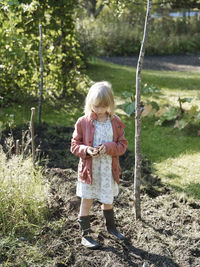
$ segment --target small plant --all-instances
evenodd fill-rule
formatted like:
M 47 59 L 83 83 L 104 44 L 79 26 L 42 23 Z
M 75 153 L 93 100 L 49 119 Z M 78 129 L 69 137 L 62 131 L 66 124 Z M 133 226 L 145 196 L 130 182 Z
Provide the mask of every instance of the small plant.
M 155 94 L 159 94 L 161 91 L 161 89 L 153 85 L 148 85 L 146 82 L 142 88 L 142 94 L 147 95 Z
M 174 128 L 176 128 L 180 129 L 180 130 L 192 125 L 195 126 L 199 126 L 200 124 L 200 111 L 197 105 L 193 105 L 190 109 L 183 109 L 183 103 L 191 103 L 193 99 L 191 98 L 180 98 L 179 96 L 178 100 L 179 106 L 177 107 L 171 107 L 165 112 L 161 115 L 159 119 L 156 123 L 156 125 L 162 126 L 165 122 L 173 122 L 174 124 Z
M 124 91 L 122 94 L 122 96 L 125 100 L 126 102 L 120 106 L 123 111 L 129 116 L 130 116 L 134 115 L 135 111 L 135 90 L 132 92 Z M 161 89 L 153 85 L 148 85 L 146 82 L 143 87 L 142 85 L 142 94 L 147 95 L 152 95 L 159 94 L 161 90 Z M 159 108 L 158 104 L 154 101 L 147 101 L 145 104 L 151 105 L 153 109 L 158 110 L 159 110 Z M 141 103 L 143 106 L 144 104 L 145 103 Z
M 125 112 L 128 116 L 132 116 L 135 112 L 135 93 L 130 92 L 126 91 L 122 93 L 122 97 L 125 98 L 126 102 L 120 106 L 123 111 L 125 111 Z

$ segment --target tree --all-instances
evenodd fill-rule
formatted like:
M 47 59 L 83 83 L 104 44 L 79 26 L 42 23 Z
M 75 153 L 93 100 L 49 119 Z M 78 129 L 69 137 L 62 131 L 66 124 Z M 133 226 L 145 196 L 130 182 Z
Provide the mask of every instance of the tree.
M 141 217 L 140 196 L 140 189 L 141 169 L 141 151 L 140 147 L 141 139 L 141 114 L 143 110 L 143 105 L 142 107 L 140 99 L 141 97 L 141 75 L 143 60 L 144 59 L 145 47 L 147 36 L 147 32 L 150 16 L 151 4 L 152 0 L 148 0 L 147 7 L 145 22 L 144 29 L 143 38 L 137 65 L 136 78 L 136 100 L 135 121 L 135 165 L 134 186 L 134 203 L 135 207 L 136 219 L 140 219 Z
M 108 1 L 106 0 L 100 0 L 102 1 L 94 0 L 79 0 L 79 4 L 82 8 L 86 9 L 87 13 L 88 18 L 89 17 L 93 16 L 96 19 L 98 17 L 105 5 L 108 5 Z
M 171 8 L 176 9 L 181 9 L 179 8 L 187 9 L 191 9 L 198 8 L 199 10 L 200 6 L 200 1 L 198 0 L 172 0 L 170 1 L 169 2 L 169 3 L 171 7 Z

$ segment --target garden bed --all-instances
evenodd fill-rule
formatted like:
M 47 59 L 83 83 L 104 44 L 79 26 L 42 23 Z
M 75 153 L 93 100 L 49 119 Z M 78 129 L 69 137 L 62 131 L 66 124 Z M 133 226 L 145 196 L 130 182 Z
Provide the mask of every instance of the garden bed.
M 120 193 L 114 202 L 117 226 L 126 237 L 125 241 L 119 241 L 109 236 L 105 229 L 99 202 L 95 200 L 91 214 L 92 227 L 96 239 L 101 245 L 100 249 L 93 251 L 88 250 L 80 245 L 81 238 L 77 218 L 79 210 L 80 200 L 75 194 L 77 177 L 76 173 L 78 158 L 70 153 L 70 145 L 73 128 L 65 127 L 53 127 L 46 124 L 36 128 L 36 144 L 39 150 L 38 155 L 43 160 L 42 164 L 46 166 L 45 175 L 50 184 L 48 204 L 51 216 L 44 226 L 39 228 L 37 235 L 31 238 L 21 237 L 11 244 L 1 242 L 0 262 L 9 266 L 17 266 L 21 265 L 28 266 L 122 266 L 141 266 L 145 263 L 152 267 L 193 266 L 200 266 L 200 200 L 189 200 L 185 195 L 179 195 L 170 188 L 161 183 L 160 179 L 151 173 L 151 162 L 143 157 L 141 197 L 142 221 L 135 221 L 134 200 L 133 176 L 134 162 L 134 156 L 129 150 L 121 158 L 120 162 L 123 171 L 121 176 Z M 18 139 L 21 135 L 21 127 L 13 131 L 14 138 Z M 5 137 L 8 132 L 3 132 Z

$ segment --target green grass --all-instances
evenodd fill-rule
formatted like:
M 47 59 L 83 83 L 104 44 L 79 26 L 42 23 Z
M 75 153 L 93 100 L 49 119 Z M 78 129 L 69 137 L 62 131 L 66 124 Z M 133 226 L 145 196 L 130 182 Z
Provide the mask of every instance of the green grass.
M 31 157 L 23 158 L 22 155 L 14 155 L 7 161 L 7 156 L 0 147 L 0 182 L 1 186 L 0 195 L 0 226 L 1 234 L 6 234 L 9 232 L 19 235 L 26 234 L 27 236 L 32 234 L 47 219 L 48 213 L 47 205 L 48 183 L 44 184 L 44 180 L 41 168 L 34 169 Z
M 45 122 L 52 125 L 56 125 L 69 126 L 73 125 L 77 118 L 82 114 L 83 110 L 78 107 L 72 107 L 71 103 L 67 103 L 64 105 L 58 105 L 50 103 L 44 102 L 42 108 L 42 122 Z M 2 123 L 5 129 L 5 127 L 9 126 L 10 116 L 11 115 L 13 115 L 12 123 L 11 124 L 17 125 L 29 123 L 31 116 L 31 108 L 35 106 L 35 122 L 38 122 L 38 105 L 37 103 L 33 103 L 29 101 L 29 102 L 25 103 L 22 105 L 13 105 L 6 108 L 0 110 L 0 128 Z
M 200 172 L 199 168 L 200 148 L 200 137 L 197 137 L 196 130 L 191 128 L 183 131 L 176 129 L 169 125 L 163 127 L 155 126 L 155 118 L 151 117 L 144 117 L 142 121 L 142 135 L 141 144 L 142 154 L 148 157 L 153 163 L 154 172 L 162 179 L 162 181 L 177 189 L 178 191 L 187 193 L 190 197 L 200 198 Z M 161 88 L 160 94 L 156 96 L 141 96 L 144 102 L 149 99 L 157 101 L 159 105 L 169 103 L 169 104 L 178 105 L 177 101 L 178 97 L 190 97 L 195 98 L 200 95 L 200 77 L 198 72 L 189 72 L 142 70 L 142 83 L 152 85 Z M 136 69 L 134 68 L 104 62 L 100 60 L 94 60 L 89 63 L 87 71 L 90 79 L 94 81 L 107 80 L 112 83 L 118 105 L 123 102 L 121 95 L 123 91 L 135 91 L 135 83 Z M 62 105 L 45 103 L 43 107 L 42 115 L 42 120 L 50 124 L 68 126 L 73 126 L 78 117 L 82 114 L 83 108 L 83 104 L 77 107 L 73 107 L 68 103 L 63 106 Z M 0 121 L 5 120 L 7 114 L 14 114 L 16 124 L 19 124 L 21 121 L 28 122 L 30 118 L 30 114 L 31 102 L 24 105 L 12 107 L 5 109 L 0 112 Z M 119 108 L 116 111 L 120 116 L 126 125 L 126 136 L 129 142 L 129 149 L 134 150 L 134 118 L 127 117 Z M 194 100 L 191 104 L 200 104 L 200 100 Z M 36 110 L 36 118 L 37 116 L 37 108 Z

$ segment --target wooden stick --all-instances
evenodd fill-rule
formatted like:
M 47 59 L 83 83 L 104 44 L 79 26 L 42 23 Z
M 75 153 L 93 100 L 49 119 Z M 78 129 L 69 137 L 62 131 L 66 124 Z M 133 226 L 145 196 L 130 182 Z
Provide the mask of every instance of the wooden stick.
M 34 121 L 35 113 L 35 109 L 33 106 L 31 109 L 31 115 L 30 128 L 31 132 L 32 148 L 32 156 L 33 164 L 35 167 L 35 147 L 34 132 Z
M 42 106 L 43 94 L 43 67 L 42 50 L 42 25 L 39 25 L 39 29 L 40 41 L 39 49 L 40 65 L 40 70 L 41 74 L 40 83 L 40 92 L 39 96 L 38 111 L 38 122 L 40 125 L 41 121 Z
M 20 139 L 16 140 L 16 155 L 19 155 L 19 140 Z
M 136 80 L 136 104 L 135 125 L 135 163 L 134 184 L 134 200 L 135 212 L 136 220 L 141 218 L 141 214 L 140 195 L 140 191 L 141 169 L 141 144 L 140 146 L 141 140 L 141 116 L 143 109 L 141 105 L 141 74 L 143 61 L 144 57 L 146 40 L 147 36 L 147 30 L 150 17 L 151 4 L 152 0 L 148 0 L 147 7 L 146 16 L 145 21 L 143 38 L 140 50 L 140 52 L 137 65 Z

